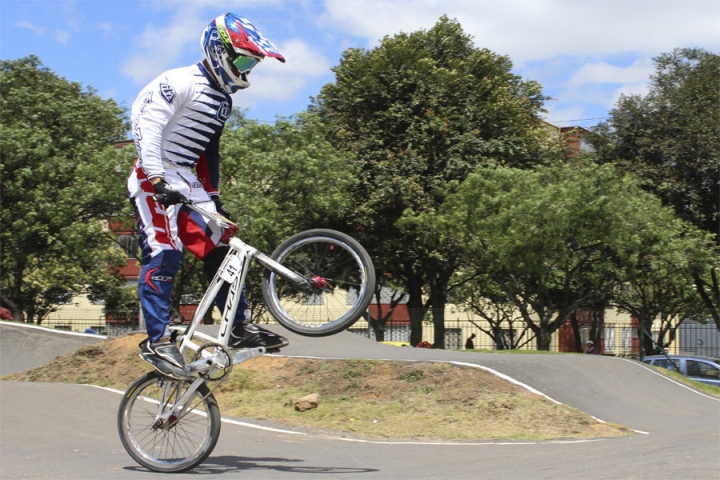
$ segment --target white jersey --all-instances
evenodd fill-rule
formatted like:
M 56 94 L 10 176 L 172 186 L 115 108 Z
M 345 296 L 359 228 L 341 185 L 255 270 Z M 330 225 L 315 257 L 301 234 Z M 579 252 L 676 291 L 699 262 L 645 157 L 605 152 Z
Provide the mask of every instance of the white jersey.
M 148 84 L 139 94 L 132 107 L 132 123 L 133 135 L 140 166 L 149 179 L 164 176 L 166 168 L 184 167 L 189 168 L 197 167 L 198 177 L 210 194 L 216 194 L 219 174 L 219 139 L 232 107 L 231 97 L 218 87 L 204 66 L 200 63 L 195 65 L 171 70 L 162 74 Z M 198 165 L 199 160 L 207 165 Z

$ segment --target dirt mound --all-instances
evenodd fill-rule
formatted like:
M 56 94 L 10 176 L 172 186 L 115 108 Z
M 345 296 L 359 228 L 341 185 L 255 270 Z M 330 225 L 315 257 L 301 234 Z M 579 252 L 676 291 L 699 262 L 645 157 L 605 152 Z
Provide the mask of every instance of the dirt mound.
M 33 369 L 6 376 L 3 380 L 89 384 L 124 390 L 133 380 L 143 373 L 149 370 L 149 365 L 139 357 L 138 343 L 145 338 L 145 334 L 136 333 L 108 339 L 96 344 L 83 346 L 74 352 L 60 356 L 44 365 Z
M 607 437 L 628 434 L 628 429 L 598 422 L 588 415 L 563 405 L 559 405 L 479 369 L 442 363 L 363 360 L 321 360 L 265 356 L 237 365 L 227 379 L 214 390 L 223 414 L 272 420 L 286 424 L 381 438 L 404 438 L 482 440 L 495 439 L 534 440 Z M 4 380 L 91 384 L 125 390 L 131 382 L 151 367 L 138 356 L 138 344 L 146 335 L 138 333 L 110 339 L 59 357 L 44 366 L 4 377 Z M 310 393 L 320 394 L 319 408 L 300 413 L 293 408 L 294 400 Z

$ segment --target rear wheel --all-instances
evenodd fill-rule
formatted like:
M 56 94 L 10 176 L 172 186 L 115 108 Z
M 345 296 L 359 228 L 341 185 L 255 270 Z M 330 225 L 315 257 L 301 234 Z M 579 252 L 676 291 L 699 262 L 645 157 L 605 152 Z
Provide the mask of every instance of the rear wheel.
M 375 281 L 375 271 L 371 258 L 362 246 L 350 236 L 333 230 L 319 229 L 298 233 L 281 244 L 271 256 L 276 261 L 309 281 L 310 286 L 302 287 L 272 271 L 266 271 L 263 284 L 263 293 L 267 308 L 278 322 L 293 332 L 307 336 L 321 336 L 332 335 L 348 328 L 365 314 L 372 298 Z
M 221 417 L 217 403 L 206 384 L 202 384 L 182 405 L 177 403 L 187 391 L 192 382 L 177 381 L 155 372 L 150 372 L 137 380 L 129 387 L 120 404 L 117 421 L 120 437 L 124 447 L 134 460 L 151 470 L 159 472 L 181 472 L 194 468 L 205 460 L 213 450 L 220 435 Z M 173 412 L 165 421 L 158 418 L 169 410 Z

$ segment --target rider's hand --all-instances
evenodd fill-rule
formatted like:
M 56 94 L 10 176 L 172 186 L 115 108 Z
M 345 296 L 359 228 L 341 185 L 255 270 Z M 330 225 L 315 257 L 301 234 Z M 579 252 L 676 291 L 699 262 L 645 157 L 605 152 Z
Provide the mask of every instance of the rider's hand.
M 224 205 L 220 199 L 218 195 L 211 195 L 210 198 L 214 202 L 217 212 L 224 217 L 229 220 L 231 220 L 231 215 L 228 209 Z
M 176 204 L 187 202 L 187 198 L 164 180 L 161 180 L 153 185 L 156 193 L 155 198 L 160 204 L 166 207 Z

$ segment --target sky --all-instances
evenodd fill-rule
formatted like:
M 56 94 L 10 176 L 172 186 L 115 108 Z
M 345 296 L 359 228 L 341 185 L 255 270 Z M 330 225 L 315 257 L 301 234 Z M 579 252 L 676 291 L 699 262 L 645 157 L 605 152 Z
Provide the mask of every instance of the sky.
M 245 109 L 249 118 L 268 123 L 304 111 L 324 85 L 334 81 L 333 67 L 338 66 L 343 51 L 349 48 L 374 49 L 385 36 L 430 29 L 443 14 L 457 20 L 478 48 L 487 48 L 497 54 L 510 57 L 514 74 L 540 83 L 552 100 L 547 102 L 545 120 L 557 126 L 581 126 L 588 128 L 606 119 L 621 94 L 646 94 L 654 69 L 653 58 L 677 48 L 702 48 L 720 54 L 720 0 L 273 0 L 0 0 L 0 60 L 14 60 L 32 54 L 38 57 L 43 65 L 68 80 L 93 88 L 100 97 L 113 99 L 128 111 L 142 86 L 167 69 L 194 64 L 203 59 L 199 35 L 212 19 L 229 10 L 249 19 L 288 60 L 284 64 L 268 57 L 250 75 L 251 87 L 234 94 L 234 106 Z

